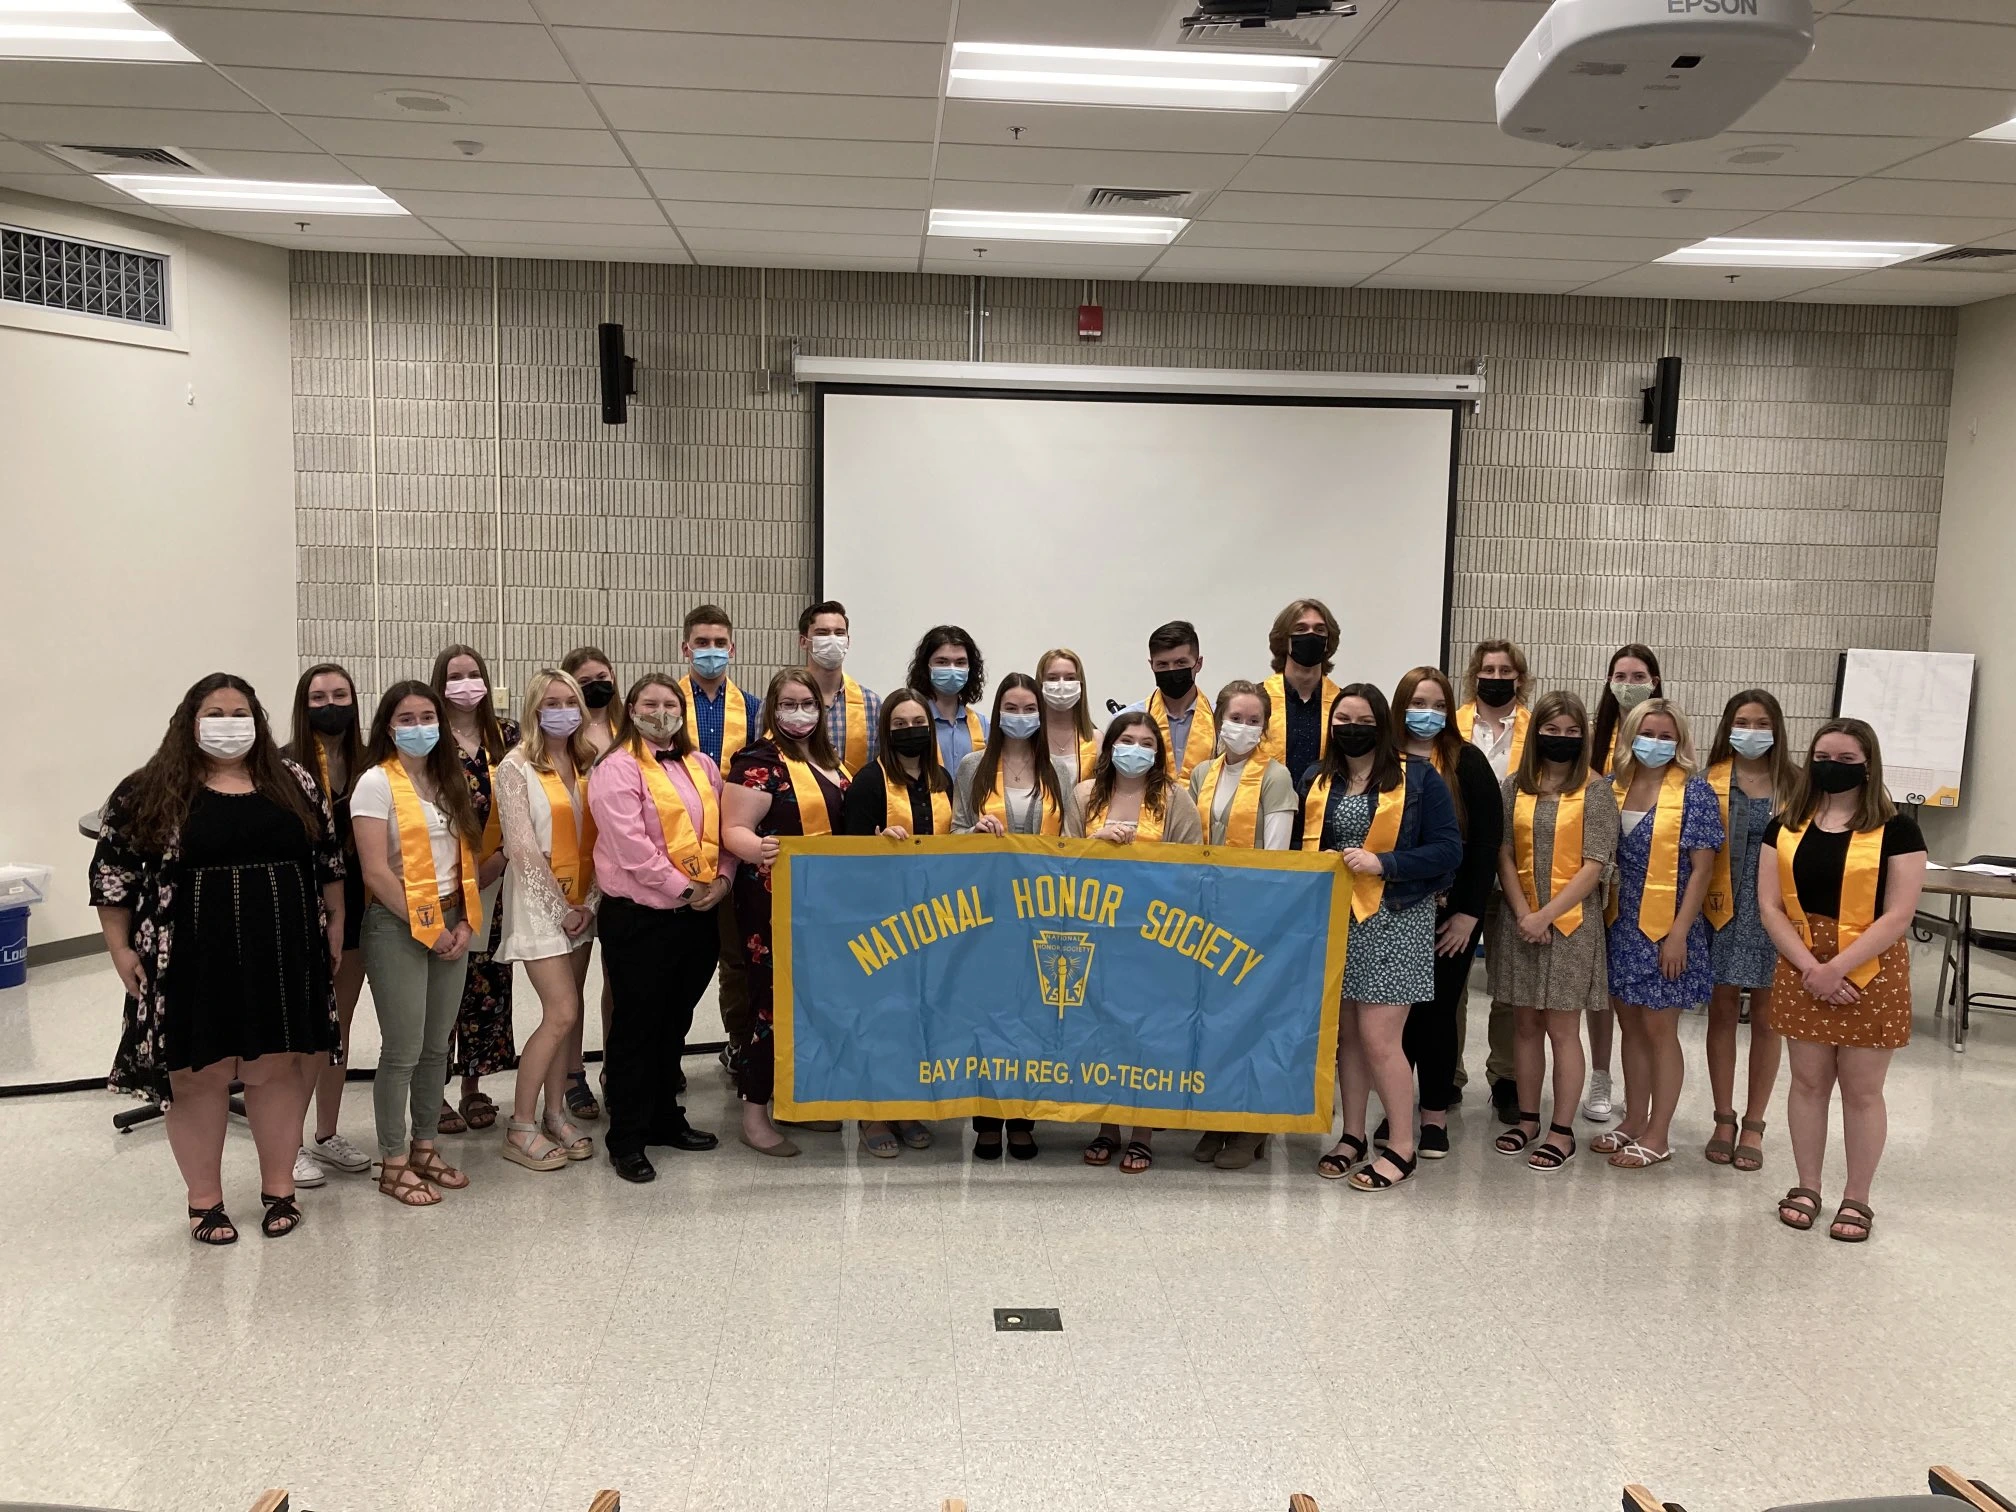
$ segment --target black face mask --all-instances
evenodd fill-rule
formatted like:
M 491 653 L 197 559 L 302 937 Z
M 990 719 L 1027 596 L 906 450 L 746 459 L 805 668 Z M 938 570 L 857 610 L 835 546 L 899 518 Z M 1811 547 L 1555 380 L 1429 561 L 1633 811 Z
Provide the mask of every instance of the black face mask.
M 1516 679 L 1479 677 L 1476 682 L 1476 700 L 1486 707 L 1497 708 L 1509 704 L 1516 695 Z
M 317 734 L 333 737 L 343 734 L 355 725 L 357 716 L 356 706 L 352 704 L 331 704 L 309 707 L 307 714 L 308 724 Z
M 609 705 L 616 697 L 616 688 L 613 681 L 605 679 L 595 679 L 580 684 L 584 704 L 591 709 L 600 709 Z
M 900 757 L 920 758 L 932 747 L 935 737 L 930 727 L 907 727 L 890 730 L 890 746 Z
M 1538 751 L 1543 758 L 1551 762 L 1572 763 L 1581 755 L 1584 748 L 1584 737 L 1579 735 L 1542 734 L 1535 737 Z
M 1829 795 L 1850 792 L 1863 786 L 1867 779 L 1867 767 L 1865 763 L 1848 763 L 1816 758 L 1811 763 L 1810 772 L 1815 788 Z
M 1328 646 L 1328 636 L 1320 633 L 1300 633 L 1289 637 L 1288 656 L 1297 666 L 1308 667 L 1320 666 L 1325 659 Z
M 1378 726 L 1352 723 L 1332 726 L 1331 739 L 1347 756 L 1363 756 L 1371 753 L 1378 744 Z
M 1184 697 L 1192 691 L 1195 685 L 1195 668 L 1181 668 L 1155 672 L 1155 680 L 1158 688 L 1165 698 L 1174 699 Z

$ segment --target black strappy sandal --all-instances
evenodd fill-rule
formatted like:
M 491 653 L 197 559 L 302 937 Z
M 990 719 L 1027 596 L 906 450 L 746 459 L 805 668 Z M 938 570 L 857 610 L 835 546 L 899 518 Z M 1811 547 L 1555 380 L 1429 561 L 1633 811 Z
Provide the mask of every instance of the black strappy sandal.
M 1417 1158 L 1401 1158 L 1389 1148 L 1381 1152 L 1378 1158 L 1391 1163 L 1401 1174 L 1396 1177 L 1388 1177 L 1378 1170 L 1377 1161 L 1352 1174 L 1348 1180 L 1352 1189 L 1363 1192 L 1380 1192 L 1390 1190 L 1410 1180 L 1416 1171 Z
M 1518 1110 L 1518 1125 L 1505 1131 L 1494 1142 L 1494 1148 L 1501 1154 L 1515 1156 L 1523 1152 L 1540 1136 L 1538 1127 L 1540 1116 L 1537 1111 Z M 1535 1126 L 1532 1132 L 1527 1132 L 1522 1126 L 1528 1122 Z
M 1111 1164 L 1113 1157 L 1121 1151 L 1120 1142 L 1102 1133 L 1089 1142 L 1084 1150 L 1082 1158 L 1087 1166 L 1104 1167 Z
M 1146 1173 L 1153 1165 L 1155 1156 L 1151 1145 L 1138 1141 L 1130 1141 L 1123 1150 L 1119 1169 L 1123 1175 L 1136 1175 Z
M 1337 1148 L 1319 1158 L 1316 1167 L 1317 1174 L 1324 1179 L 1333 1180 L 1343 1179 L 1366 1156 L 1369 1146 L 1365 1140 L 1347 1133 L 1340 1137 Z M 1340 1153 L 1350 1146 L 1350 1154 Z
M 1565 1152 L 1543 1140 L 1529 1155 L 1527 1161 L 1529 1168 L 1539 1171 L 1546 1172 L 1558 1170 L 1574 1157 L 1577 1151 L 1574 1128 L 1551 1122 L 1549 1126 L 1549 1135 L 1567 1136 L 1568 1146 Z
M 221 1202 L 204 1211 L 192 1207 L 188 1207 L 188 1218 L 198 1220 L 191 1232 L 192 1239 L 205 1245 L 220 1246 L 235 1244 L 240 1235 Z
M 261 1192 L 261 1200 L 266 1210 L 260 1224 L 262 1234 L 268 1238 L 283 1237 L 298 1228 L 304 1219 L 294 1195 L 278 1197 Z

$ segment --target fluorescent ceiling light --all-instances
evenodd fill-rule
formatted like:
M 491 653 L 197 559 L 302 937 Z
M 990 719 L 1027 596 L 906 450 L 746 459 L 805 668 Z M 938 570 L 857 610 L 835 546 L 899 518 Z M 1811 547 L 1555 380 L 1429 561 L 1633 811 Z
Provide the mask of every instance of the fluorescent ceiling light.
M 935 208 L 930 211 L 929 234 L 936 236 L 977 237 L 1011 240 L 1142 245 L 1167 245 L 1190 223 L 1181 217 L 945 209 Z
M 0 57 L 46 60 L 75 60 L 194 63 L 202 60 L 120 0 L 0 0 Z
M 2016 118 L 1974 134 L 1973 139 L 2012 142 L 2016 142 Z
M 376 187 L 358 184 L 281 182 L 170 175 L 100 174 L 101 181 L 148 203 L 170 208 L 346 215 L 395 216 L 409 213 Z
M 1049 46 L 1036 44 L 955 42 L 946 91 L 950 97 L 1007 101 L 1286 111 L 1298 103 L 1332 60 L 1299 56 Z
M 1947 244 L 1877 241 L 1774 239 L 1731 237 L 1715 237 L 1665 255 L 1656 261 L 1676 265 L 1731 267 L 1775 267 L 1799 269 L 1863 269 L 1882 268 L 1944 250 Z

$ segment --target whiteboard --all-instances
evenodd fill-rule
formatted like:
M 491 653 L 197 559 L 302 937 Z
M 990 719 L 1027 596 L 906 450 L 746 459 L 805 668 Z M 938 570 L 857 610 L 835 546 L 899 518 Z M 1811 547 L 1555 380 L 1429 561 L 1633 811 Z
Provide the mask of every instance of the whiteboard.
M 1973 653 L 1849 649 L 1843 656 L 1837 714 L 1869 722 L 1881 743 L 1886 784 L 1895 802 L 1947 808 L 1958 807 L 1975 660 Z
M 850 671 L 879 692 L 901 685 L 916 640 L 933 624 L 959 623 L 977 639 L 985 660 L 989 695 L 1007 671 L 1033 672 L 1044 648 L 1061 645 L 1079 651 L 1087 667 L 1087 697 L 1101 722 L 1106 698 L 1127 705 L 1153 690 L 1146 640 L 1166 620 L 1188 619 L 1199 629 L 1203 688 L 1270 674 L 1267 634 L 1277 611 L 1298 596 L 1324 599 L 1344 626 L 1333 678 L 1391 687 L 1411 666 L 1441 663 L 1446 636 L 1452 468 L 1458 425 L 1454 406 L 1363 401 L 1195 399 L 821 387 L 819 437 L 821 590 L 850 608 Z

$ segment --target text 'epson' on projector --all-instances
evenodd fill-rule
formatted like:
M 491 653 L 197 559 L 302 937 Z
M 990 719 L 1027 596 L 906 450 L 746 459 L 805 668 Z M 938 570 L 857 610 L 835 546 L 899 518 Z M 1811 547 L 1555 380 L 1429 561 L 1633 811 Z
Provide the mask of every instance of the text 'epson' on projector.
M 1811 53 L 1814 37 L 1810 0 L 1556 0 L 1503 69 L 1496 83 L 1496 109 L 1500 130 L 1519 139 L 1584 150 L 1639 148 L 1710 138 L 1731 126 Z

